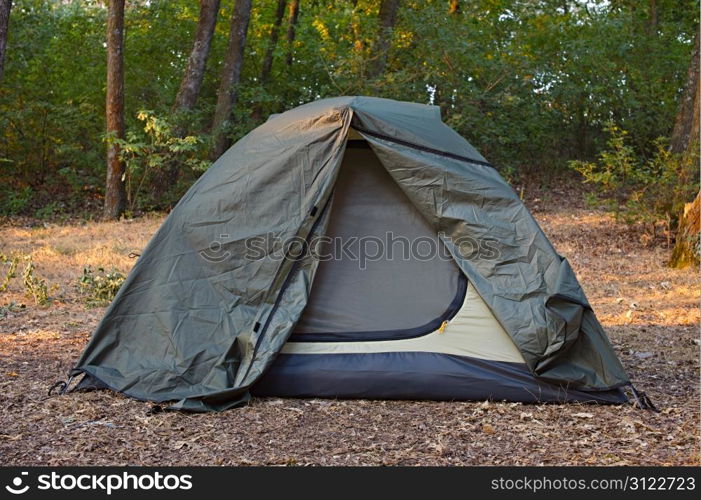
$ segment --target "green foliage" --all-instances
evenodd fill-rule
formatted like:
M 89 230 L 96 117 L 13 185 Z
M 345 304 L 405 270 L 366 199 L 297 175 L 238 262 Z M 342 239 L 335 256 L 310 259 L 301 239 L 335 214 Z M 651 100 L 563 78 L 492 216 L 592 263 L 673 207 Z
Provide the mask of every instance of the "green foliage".
M 126 141 L 111 139 L 120 146 L 120 154 L 126 165 L 126 175 L 125 180 L 130 212 L 142 208 L 162 207 L 175 202 L 183 194 L 181 185 L 174 185 L 176 177 L 190 181 L 208 168 L 210 161 L 204 159 L 206 152 L 203 147 L 205 143 L 202 138 L 195 136 L 180 137 L 174 134 L 171 126 L 167 119 L 156 117 L 152 111 L 141 110 L 137 115 L 143 126 L 143 133 L 129 132 Z M 144 196 L 144 188 L 151 188 L 151 192 Z
M 610 136 L 606 147 L 600 154 L 597 162 L 571 161 L 570 166 L 581 174 L 586 182 L 594 184 L 597 193 L 590 195 L 589 202 L 606 205 L 618 219 L 630 224 L 645 223 L 654 229 L 656 224 L 662 223 L 668 226 L 675 221 L 681 212 L 685 203 L 695 195 L 699 188 L 698 169 L 698 158 L 693 155 L 678 155 L 670 153 L 665 138 L 656 139 L 653 143 L 654 153 L 649 159 L 637 153 L 628 142 L 628 133 L 610 122 L 606 129 Z
M 11 313 L 20 311 L 26 307 L 24 304 L 19 304 L 13 301 L 6 305 L 0 306 L 0 319 L 6 317 Z
M 14 215 L 20 213 L 28 206 L 33 194 L 32 190 L 29 186 L 25 186 L 16 191 L 8 188 L 0 189 L 0 214 L 7 215 Z
M 78 283 L 79 288 L 85 296 L 86 303 L 91 306 L 98 306 L 107 305 L 113 300 L 126 278 L 124 274 L 115 269 L 108 271 L 101 267 L 94 271 L 89 267 L 85 267 Z
M 34 213 L 34 217 L 39 219 L 46 220 L 52 219 L 63 212 L 65 208 L 65 203 L 58 201 L 53 201 L 48 203 L 37 209 Z
M 45 280 L 39 277 L 36 273 L 31 257 L 27 257 L 27 264 L 23 273 L 23 282 L 27 295 L 33 297 L 36 304 L 41 306 L 48 305 L 50 301 L 48 287 Z
M 0 292 L 6 291 L 8 287 L 10 282 L 16 275 L 16 271 L 20 258 L 19 256 L 8 257 L 3 254 L 0 254 L 0 262 L 7 265 L 7 269 L 4 273 L 5 275 L 0 285 Z
M 302 1 L 293 45 L 286 43 L 287 17 L 283 21 L 270 79 L 264 87 L 259 82 L 262 57 L 269 42 L 277 0 L 254 1 L 237 104 L 226 131 L 235 141 L 259 124 L 251 119 L 252 110 L 260 105 L 264 117 L 322 97 L 358 94 L 437 104 L 445 121 L 510 177 L 553 172 L 573 160 L 592 162 L 607 144 L 606 122 L 613 120 L 629 133 L 626 144 L 633 148 L 639 165 L 653 162 L 658 152 L 655 139 L 670 134 L 687 69 L 692 41 L 698 25 L 699 0 L 656 0 L 657 17 L 651 15 L 650 3 L 631 0 L 477 0 L 461 3 L 459 12 L 449 15 L 447 0 L 401 1 L 384 74 L 371 78 L 378 28 L 379 0 Z M 32 214 L 49 218 L 64 212 L 89 211 L 101 205 L 105 175 L 104 107 L 105 55 L 105 2 L 94 0 L 15 0 L 11 16 L 4 78 L 0 90 L 0 214 Z M 190 0 L 155 0 L 127 2 L 125 54 L 126 139 L 123 143 L 128 169 L 131 211 L 166 208 L 176 200 L 202 171 L 233 4 L 223 1 L 197 108 L 177 115 L 171 109 L 190 52 L 198 16 L 198 3 Z M 173 169 L 181 173 L 177 186 L 168 180 Z M 291 66 L 286 61 L 289 50 L 294 57 Z M 37 213 L 50 202 L 56 205 Z
M 22 282 L 26 295 L 32 297 L 37 305 L 45 306 L 49 304 L 51 299 L 49 295 L 49 287 L 44 279 L 39 277 L 36 272 L 31 255 L 26 255 L 18 254 L 9 256 L 0 253 L 0 263 L 4 264 L 7 268 L 3 272 L 4 275 L 0 284 L 0 293 L 7 290 L 12 279 L 16 277 L 16 273 L 18 265 L 22 260 L 27 261 L 22 275 Z

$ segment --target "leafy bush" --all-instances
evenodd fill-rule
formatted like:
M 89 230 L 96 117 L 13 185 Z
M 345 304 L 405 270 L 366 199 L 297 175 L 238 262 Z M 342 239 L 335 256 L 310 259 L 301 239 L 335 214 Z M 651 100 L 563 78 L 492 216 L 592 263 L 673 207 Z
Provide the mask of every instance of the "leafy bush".
M 570 166 L 584 176 L 584 182 L 596 185 L 596 192 L 588 197 L 591 203 L 604 205 L 620 220 L 629 224 L 642 223 L 647 225 L 654 235 L 656 225 L 663 224 L 668 230 L 677 221 L 685 203 L 692 199 L 699 188 L 698 172 L 696 166 L 698 159 L 695 155 L 677 155 L 670 152 L 665 138 L 659 138 L 653 142 L 653 155 L 649 158 L 645 158 L 638 154 L 627 142 L 627 132 L 609 122 L 607 130 L 610 136 L 606 148 L 600 153 L 598 162 L 571 161 Z
M 174 180 L 186 178 L 191 181 L 191 174 L 200 175 L 209 165 L 209 161 L 205 160 L 204 142 L 202 138 L 197 136 L 179 137 L 167 119 L 156 117 L 151 111 L 141 110 L 136 117 L 144 124 L 143 133 L 128 132 L 126 141 L 111 139 L 121 147 L 121 156 L 126 165 L 126 174 L 125 178 L 129 212 L 141 208 L 162 208 L 168 204 L 176 201 L 182 194 Z
M 0 214 L 5 215 L 14 215 L 20 213 L 26 208 L 32 197 L 33 193 L 31 187 L 26 186 L 18 190 L 7 188 L 0 190 Z
M 3 254 L 0 254 L 0 262 L 7 265 L 7 271 L 5 271 L 5 275 L 0 285 L 0 292 L 4 292 L 7 289 L 12 278 L 14 278 L 16 274 L 17 265 L 20 259 L 18 256 L 8 257 Z
M 48 287 L 45 280 L 36 275 L 34 266 L 30 256 L 29 258 L 23 274 L 23 281 L 27 295 L 32 296 L 34 299 L 37 305 L 46 305 L 50 303 Z
M 65 203 L 58 201 L 52 201 L 41 207 L 37 209 L 34 213 L 34 217 L 39 219 L 46 220 L 51 219 L 55 217 L 63 212 L 65 208 Z
M 44 279 L 39 277 L 36 273 L 34 265 L 32 261 L 31 255 L 24 255 L 19 254 L 9 257 L 0 253 L 0 263 L 6 264 L 7 268 L 0 284 L 0 292 L 6 291 L 9 286 L 11 280 L 16 277 L 16 271 L 20 260 L 25 260 L 27 263 L 23 272 L 22 280 L 26 295 L 33 297 L 37 305 L 48 305 L 50 302 L 49 291 L 49 287 Z
M 79 287 L 81 291 L 86 297 L 86 303 L 91 306 L 96 306 L 107 305 L 113 300 L 120 288 L 126 278 L 124 274 L 115 269 L 108 271 L 101 267 L 97 268 L 97 271 L 93 271 L 90 267 L 85 267 L 79 282 Z

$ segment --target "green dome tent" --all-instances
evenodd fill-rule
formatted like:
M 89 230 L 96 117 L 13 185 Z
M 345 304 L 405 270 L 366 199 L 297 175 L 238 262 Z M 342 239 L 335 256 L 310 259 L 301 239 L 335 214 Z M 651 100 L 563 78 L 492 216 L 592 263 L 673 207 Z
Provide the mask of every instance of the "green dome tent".
M 236 143 L 190 188 L 149 243 L 102 320 L 70 376 L 85 374 L 78 388 L 106 387 L 138 399 L 160 402 L 175 401 L 171 408 L 193 411 L 222 410 L 245 403 L 251 395 L 470 400 L 489 399 L 532 402 L 566 401 L 627 402 L 623 387 L 631 384 L 566 260 L 557 253 L 514 191 L 473 147 L 441 121 L 438 107 L 367 97 L 340 97 L 313 102 L 274 116 Z M 320 259 L 318 246 L 334 250 Z

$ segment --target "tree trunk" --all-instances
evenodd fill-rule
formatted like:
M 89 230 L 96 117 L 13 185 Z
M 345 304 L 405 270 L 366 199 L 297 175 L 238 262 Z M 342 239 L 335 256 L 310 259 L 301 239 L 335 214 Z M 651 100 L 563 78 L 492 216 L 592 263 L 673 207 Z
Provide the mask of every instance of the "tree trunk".
M 278 41 L 280 28 L 284 14 L 287 0 L 278 0 L 274 21 L 270 36 L 264 57 L 260 77 L 260 87 L 264 89 L 269 79 L 271 74 L 274 56 L 274 52 Z M 261 119 L 263 112 L 263 107 L 261 103 L 258 103 L 253 110 L 252 118 L 255 123 Z
M 676 268 L 683 268 L 690 265 L 699 266 L 699 234 L 701 218 L 701 212 L 700 208 L 701 198 L 701 190 L 692 203 L 687 203 L 684 208 L 684 213 L 680 221 L 676 237 L 676 241 L 670 261 L 670 266 Z
M 369 78 L 376 78 L 382 75 L 385 71 L 388 52 L 390 47 L 392 32 L 396 24 L 397 12 L 399 4 L 399 0 L 382 0 L 380 5 L 379 18 L 380 27 L 374 53 L 374 60 L 369 73 Z
M 291 0 L 289 4 L 288 13 L 288 27 L 286 41 L 287 48 L 286 61 L 288 68 L 292 65 L 294 52 L 294 43 L 296 35 L 296 29 L 299 13 L 300 0 Z
M 260 80 L 261 84 L 265 84 L 269 79 L 272 68 L 274 53 L 279 36 L 279 32 L 286 6 L 287 0 L 278 0 L 273 27 L 271 33 L 269 41 L 263 61 Z
M 9 23 L 9 18 L 12 5 L 12 0 L 0 0 L 0 82 L 3 78 L 4 70 L 4 64 L 8 31 Z
M 697 32 L 691 57 L 685 89 L 681 100 L 679 110 L 675 122 L 670 144 L 670 152 L 677 154 L 685 154 L 694 141 L 699 139 L 699 134 L 699 92 L 699 33 Z
M 124 36 L 124 10 L 125 0 L 109 0 L 107 16 L 107 71 L 106 116 L 107 132 L 109 139 L 107 153 L 107 170 L 104 211 L 105 217 L 115 219 L 121 215 L 125 209 L 126 199 L 124 180 L 125 168 L 120 156 L 120 149 L 118 145 L 112 142 L 112 139 L 124 139 L 124 71 L 123 58 Z
M 226 125 L 232 114 L 237 98 L 237 87 L 240 81 L 240 77 L 243 64 L 245 46 L 251 8 L 251 0 L 236 0 L 232 15 L 227 52 L 223 64 L 212 128 L 214 143 L 211 154 L 212 159 L 218 159 L 230 145 L 230 141 L 226 134 Z
M 220 6 L 220 0 L 200 0 L 200 7 L 198 24 L 192 49 L 174 104 L 174 111 L 188 111 L 193 109 L 199 96 L 204 76 L 205 69 L 214 33 Z
M 659 21 L 659 14 L 656 0 L 649 0 L 649 11 L 648 18 L 647 33 L 649 37 L 656 34 L 658 29 Z
M 673 131 L 670 146 L 670 151 L 676 154 L 694 157 L 698 156 L 700 125 L 700 100 L 701 94 L 699 74 L 699 33 L 697 32 L 690 62 L 685 90 L 680 105 Z M 699 247 L 700 203 L 701 191 L 693 202 L 685 205 L 684 212 L 679 222 L 675 244 L 670 261 L 671 267 L 681 268 L 690 265 L 699 265 Z
M 188 61 L 173 107 L 173 113 L 185 112 L 193 110 L 199 96 L 204 78 L 206 66 L 217 21 L 220 4 L 220 0 L 200 0 L 200 8 L 197 28 L 191 52 Z M 157 181 L 154 190 L 155 196 L 166 201 L 166 194 L 169 189 L 176 185 L 180 172 L 180 165 L 177 160 L 173 160 L 167 165 Z M 176 116 L 176 121 L 173 127 L 173 136 L 178 137 L 184 137 L 187 133 L 187 125 L 181 117 Z

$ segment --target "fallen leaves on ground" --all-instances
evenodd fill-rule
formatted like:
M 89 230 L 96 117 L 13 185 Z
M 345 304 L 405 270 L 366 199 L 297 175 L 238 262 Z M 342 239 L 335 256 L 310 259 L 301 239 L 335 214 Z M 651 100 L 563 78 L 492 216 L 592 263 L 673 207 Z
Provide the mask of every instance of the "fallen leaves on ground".
M 664 266 L 670 249 L 640 244 L 639 234 L 602 212 L 567 203 L 571 196 L 552 190 L 552 202 L 540 201 L 535 215 L 561 254 L 569 259 L 624 365 L 639 389 L 646 391 L 662 412 L 644 412 L 627 405 L 531 405 L 497 402 L 463 402 L 267 399 L 256 399 L 248 406 L 222 413 L 201 415 L 150 411 L 151 405 L 105 391 L 47 397 L 47 389 L 58 379 L 65 378 L 105 309 L 88 309 L 75 289 L 75 281 L 86 264 L 116 267 L 125 273 L 133 263 L 126 255 L 142 248 L 161 220 L 152 217 L 128 222 L 32 228 L 0 226 L 0 253 L 31 252 L 38 271 L 59 287 L 60 299 L 46 309 L 32 305 L 7 311 L 0 321 L 0 465 L 569 465 L 662 465 L 699 464 L 699 423 L 698 278 L 694 270 L 672 270 Z M 27 300 L 16 285 L 0 295 L 0 305 Z

